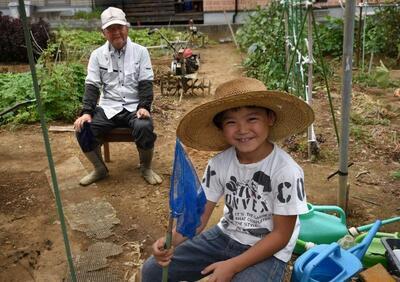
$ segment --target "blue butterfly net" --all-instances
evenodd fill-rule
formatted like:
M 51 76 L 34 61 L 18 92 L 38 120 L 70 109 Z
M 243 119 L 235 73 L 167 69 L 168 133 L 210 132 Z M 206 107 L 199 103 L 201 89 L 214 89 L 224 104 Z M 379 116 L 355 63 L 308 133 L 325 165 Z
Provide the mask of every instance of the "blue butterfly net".
M 190 160 L 186 154 L 180 141 L 177 138 L 176 142 L 174 163 L 173 166 L 173 172 L 171 178 L 170 201 L 171 216 L 177 219 L 176 228 L 177 232 L 189 238 L 195 237 L 196 229 L 200 224 L 201 215 L 203 214 L 206 202 L 206 198 L 202 187 L 196 173 Z

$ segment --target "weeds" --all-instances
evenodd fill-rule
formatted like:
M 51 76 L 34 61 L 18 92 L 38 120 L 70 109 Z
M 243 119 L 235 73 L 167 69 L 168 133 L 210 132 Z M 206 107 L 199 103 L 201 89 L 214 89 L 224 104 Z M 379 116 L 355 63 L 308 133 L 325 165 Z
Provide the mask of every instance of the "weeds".
M 370 143 L 371 136 L 370 136 L 369 132 L 362 127 L 363 126 L 355 125 L 354 124 L 350 126 L 350 136 L 352 136 L 356 142 L 369 143 Z
M 395 170 L 392 174 L 392 178 L 395 180 L 400 180 L 400 170 L 396 171 Z

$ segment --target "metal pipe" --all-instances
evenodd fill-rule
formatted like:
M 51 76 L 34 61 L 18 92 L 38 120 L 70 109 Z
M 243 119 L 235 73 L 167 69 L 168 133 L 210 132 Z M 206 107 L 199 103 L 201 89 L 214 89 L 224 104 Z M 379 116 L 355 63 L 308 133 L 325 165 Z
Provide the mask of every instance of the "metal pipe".
M 289 60 L 290 60 L 289 41 L 289 17 L 288 12 L 289 14 L 288 8 L 285 8 L 284 11 L 284 19 L 285 37 L 285 67 L 286 73 L 289 73 L 290 69 Z
M 360 65 L 361 47 L 361 32 L 363 23 L 362 16 L 363 6 L 361 5 L 359 5 L 359 18 L 358 29 L 357 38 L 357 42 L 356 47 L 357 45 L 356 58 L 356 66 L 359 67 Z
M 235 24 L 236 22 L 236 17 L 238 13 L 238 1 L 240 0 L 235 0 L 235 11 L 232 18 L 232 23 Z
M 366 6 L 364 12 L 365 13 L 363 23 L 363 27 L 362 44 L 362 66 L 361 68 L 363 73 L 364 73 L 365 61 L 365 37 L 366 33 L 367 19 L 367 12 L 368 6 L 367 8 L 368 3 L 367 0 L 366 0 L 365 4 Z
M 353 53 L 354 31 L 355 6 L 355 0 L 347 0 L 345 6 L 344 33 L 342 67 L 343 76 L 342 83 L 342 96 L 341 115 L 342 119 L 340 148 L 339 153 L 339 181 L 338 204 L 347 214 L 348 192 L 348 156 L 349 134 L 350 109 L 351 107 L 352 83 L 352 69 Z
M 306 12 L 308 32 L 307 34 L 308 52 L 308 82 L 306 94 L 307 94 L 306 99 L 308 104 L 312 107 L 313 99 L 312 95 L 313 83 L 313 60 L 314 62 L 313 55 L 313 24 L 312 11 L 313 7 L 312 2 L 307 2 L 307 14 Z M 313 146 L 317 146 L 316 145 L 315 135 L 313 125 L 312 123 L 308 128 L 308 158 L 311 159 L 313 152 Z
M 357 227 L 357 231 L 362 232 L 369 231 L 374 224 L 375 223 L 371 223 L 371 224 L 364 225 L 359 227 Z M 382 221 L 382 225 L 388 224 L 400 221 L 400 215 L 399 217 L 395 217 L 383 220 Z

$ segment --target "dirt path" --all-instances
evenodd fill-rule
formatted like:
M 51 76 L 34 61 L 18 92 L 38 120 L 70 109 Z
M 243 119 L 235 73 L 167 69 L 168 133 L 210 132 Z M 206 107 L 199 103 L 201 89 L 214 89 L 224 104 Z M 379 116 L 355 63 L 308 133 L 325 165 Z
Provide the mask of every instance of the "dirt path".
M 66 272 L 66 256 L 52 192 L 45 175 L 47 163 L 40 127 L 36 124 L 13 130 L 0 129 L 0 281 L 61 281 Z M 157 87 L 153 114 L 158 137 L 153 167 L 165 178 L 163 184 L 156 187 L 148 186 L 141 177 L 136 167 L 138 160 L 137 153 L 132 144 L 122 143 L 110 143 L 111 161 L 108 165 L 110 172 L 110 177 L 98 183 L 96 193 L 106 199 L 115 209 L 121 223 L 113 229 L 114 235 L 102 241 L 124 246 L 122 254 L 109 259 L 109 264 L 122 280 L 130 277 L 136 268 L 131 262 L 135 259 L 128 243 L 137 241 L 141 246 L 142 259 L 149 255 L 149 248 L 153 241 L 165 232 L 168 214 L 168 198 L 169 184 L 175 139 L 176 124 L 186 111 L 212 97 L 184 98 L 180 105 L 175 98 L 161 96 Z M 399 168 L 399 163 L 391 157 L 397 141 L 386 143 L 377 134 L 375 139 L 364 143 L 352 140 L 350 158 L 355 162 L 350 175 L 350 225 L 370 222 L 377 217 L 386 218 L 398 214 L 399 182 L 392 179 L 389 174 Z M 304 137 L 300 136 L 286 147 L 303 167 L 306 175 L 306 186 L 309 202 L 321 204 L 336 204 L 337 177 L 327 182 L 326 177 L 337 169 L 337 150 L 326 99 L 321 95 L 316 97 L 314 107 L 318 113 L 316 123 L 317 134 L 321 134 L 325 142 L 321 144 L 323 155 L 317 162 L 311 163 L 304 156 Z M 219 84 L 242 74 L 240 55 L 230 43 L 200 50 L 202 63 L 200 74 L 211 80 L 214 87 Z M 81 153 L 72 133 L 50 133 L 53 155 L 56 165 L 74 156 L 78 157 L 88 171 L 91 166 Z M 68 230 L 74 255 L 80 254 L 96 241 L 81 232 Z M 213 154 L 188 149 L 188 152 L 200 176 L 208 158 Z M 385 230 L 389 231 L 400 230 L 400 225 L 391 225 Z M 398 125 L 380 133 L 398 132 Z M 340 102 L 339 97 L 335 96 L 334 101 L 337 106 Z
M 2 129 L 0 137 L 0 257 L 0 281 L 61 281 L 66 272 L 66 257 L 53 195 L 45 175 L 47 163 L 40 126 L 32 125 L 9 131 Z M 114 230 L 114 235 L 104 240 L 121 245 L 127 242 L 139 242 L 142 246 L 142 258 L 147 257 L 149 248 L 153 241 L 164 233 L 167 221 L 169 180 L 171 170 L 177 121 L 186 111 L 209 97 L 184 99 L 180 105 L 175 98 L 161 96 L 156 87 L 155 111 L 154 116 L 156 129 L 158 136 L 154 166 L 162 175 L 165 181 L 162 185 L 155 187 L 147 185 L 141 177 L 137 168 L 138 160 L 136 150 L 132 144 L 110 143 L 111 161 L 108 165 L 111 177 L 97 184 L 97 193 L 103 196 L 114 207 L 121 222 Z M 215 85 L 240 75 L 239 67 L 240 57 L 232 45 L 226 44 L 200 50 L 202 59 L 201 76 L 206 76 Z M 56 166 L 71 157 L 78 156 L 88 171 L 91 167 L 80 151 L 73 134 L 69 132 L 63 133 L 50 133 L 53 156 Z M 129 248 L 125 252 L 109 261 L 120 277 L 130 277 L 134 269 L 130 263 L 132 259 Z M 94 241 L 81 232 L 69 230 L 72 250 L 74 255 L 80 254 L 88 248 Z M 196 166 L 201 171 L 208 157 L 199 152 L 195 161 Z

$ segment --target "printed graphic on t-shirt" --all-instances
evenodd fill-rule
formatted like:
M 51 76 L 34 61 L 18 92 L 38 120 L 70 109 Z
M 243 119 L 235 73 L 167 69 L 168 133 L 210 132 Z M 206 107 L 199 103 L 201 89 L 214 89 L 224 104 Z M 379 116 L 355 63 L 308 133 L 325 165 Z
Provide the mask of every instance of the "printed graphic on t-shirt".
M 235 221 L 236 230 L 258 237 L 263 237 L 271 231 L 267 228 L 260 228 L 260 226 L 265 226 L 264 222 L 271 219 L 271 209 L 265 195 L 271 193 L 271 178 L 262 171 L 257 171 L 250 180 L 244 182 L 238 181 L 235 176 L 231 176 L 229 181 L 225 186 L 225 204 L 228 209 L 228 213 L 222 223 L 225 228 L 230 229 L 230 224 Z
M 261 238 L 268 234 L 271 230 L 267 227 L 272 219 L 272 205 L 275 200 L 283 204 L 287 204 L 294 200 L 292 196 L 297 195 L 298 200 L 303 201 L 305 197 L 304 182 L 303 178 L 297 178 L 295 183 L 296 189 L 293 191 L 292 183 L 285 181 L 279 183 L 275 189 L 276 193 L 273 193 L 271 181 L 271 177 L 262 171 L 256 171 L 249 180 L 241 181 L 234 176 L 230 176 L 228 181 L 225 185 L 225 205 L 228 211 L 225 215 L 221 222 L 224 228 L 229 230 L 233 229 L 237 231 Z M 213 177 L 218 173 L 208 165 L 206 169 L 204 177 L 202 180 L 203 184 L 206 188 L 210 188 L 210 183 Z
M 216 173 L 213 169 L 212 171 L 211 168 L 208 164 L 205 175 L 205 178 L 202 179 L 202 183 L 208 188 L 210 188 L 210 184 L 211 178 L 212 176 L 216 175 Z

